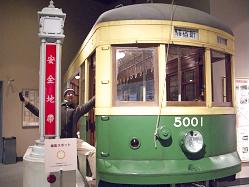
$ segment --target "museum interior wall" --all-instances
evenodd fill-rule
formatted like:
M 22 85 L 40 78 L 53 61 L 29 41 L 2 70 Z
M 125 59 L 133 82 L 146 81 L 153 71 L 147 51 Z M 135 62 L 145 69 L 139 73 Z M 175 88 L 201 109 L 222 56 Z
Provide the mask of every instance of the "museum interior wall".
M 236 78 L 242 78 L 249 77 L 249 37 L 249 1 L 245 0 L 235 0 L 237 1 L 231 0 L 210 0 L 210 14 L 220 19 L 222 22 L 230 27 L 234 33 L 235 37 L 235 57 L 236 63 L 235 70 L 236 68 L 235 74 Z
M 23 1 L 10 0 L 0 2 L 1 19 L 0 24 L 0 79 L 3 83 L 3 100 L 2 129 L 2 137 L 16 137 L 17 156 L 19 157 L 23 156 L 26 150 L 29 145 L 34 145 L 34 140 L 39 138 L 38 128 L 22 128 L 22 105 L 18 97 L 18 92 L 24 89 L 39 89 L 39 55 L 40 41 L 38 35 L 38 20 L 37 11 L 39 11 L 43 8 L 48 6 L 49 0 L 46 1 L 42 0 L 21 0 Z M 59 1 L 55 0 L 55 6 L 62 9 L 67 15 L 65 26 L 65 36 L 62 54 L 62 75 L 65 72 L 71 60 L 78 50 L 83 40 L 99 15 L 100 13 L 104 11 L 104 5 L 96 1 L 89 0 Z
M 17 157 L 23 156 L 28 146 L 33 145 L 35 140 L 39 138 L 38 128 L 22 128 L 22 105 L 19 100 L 17 93 L 23 89 L 39 89 L 39 48 L 40 42 L 38 36 L 38 22 L 37 11 L 47 6 L 49 1 L 39 0 L 23 0 L 21 1 L 11 0 L 1 2 L 0 7 L 1 16 L 0 27 L 0 79 L 3 83 L 3 95 L 2 136 L 7 137 L 15 136 L 17 139 Z M 179 4 L 197 8 L 218 17 L 219 19 L 232 28 L 236 38 L 236 57 L 237 63 L 236 68 L 236 75 L 246 77 L 248 77 L 249 41 L 249 14 L 248 10 L 249 4 L 248 0 L 221 0 L 217 1 L 213 0 L 208 1 L 204 0 L 199 1 L 193 0 L 182 1 L 178 0 L 174 1 Z M 54 0 L 56 7 L 61 8 L 67 15 L 65 26 L 65 37 L 62 54 L 62 76 L 67 68 L 96 19 L 103 11 L 124 2 L 124 1 L 117 1 L 110 4 L 104 4 L 94 0 L 76 0 L 72 1 L 60 0 Z M 158 1 L 154 0 L 154 2 L 166 2 L 164 1 Z M 129 3 L 136 1 L 125 1 Z M 138 0 L 137 3 L 141 2 Z

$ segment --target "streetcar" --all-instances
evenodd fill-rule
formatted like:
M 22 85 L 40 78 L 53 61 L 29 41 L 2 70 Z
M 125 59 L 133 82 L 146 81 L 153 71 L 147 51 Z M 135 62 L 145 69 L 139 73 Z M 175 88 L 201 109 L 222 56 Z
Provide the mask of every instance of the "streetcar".
M 241 162 L 237 152 L 234 83 L 234 36 L 232 30 L 207 13 L 191 8 L 169 4 L 145 3 L 119 7 L 103 13 L 96 22 L 69 67 L 65 77 L 65 82 L 70 83 L 75 75 L 81 75 L 78 82 L 79 90 L 79 99 L 82 104 L 94 95 L 96 96 L 96 103 L 94 112 L 90 112 L 81 122 L 81 131 L 87 130 L 87 139 L 96 146 L 97 154 L 97 183 L 98 187 L 125 186 L 167 186 L 178 184 L 198 182 L 213 182 L 208 185 L 215 185 L 215 181 L 229 179 L 234 179 L 236 174 L 241 170 Z

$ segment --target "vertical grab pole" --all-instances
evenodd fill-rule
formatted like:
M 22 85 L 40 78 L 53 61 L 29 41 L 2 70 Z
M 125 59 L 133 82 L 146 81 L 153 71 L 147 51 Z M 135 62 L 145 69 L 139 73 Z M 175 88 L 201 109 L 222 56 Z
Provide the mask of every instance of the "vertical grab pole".
M 60 113 L 61 108 L 60 104 L 61 98 L 61 63 L 61 40 L 57 40 L 56 43 L 56 78 L 57 76 L 56 83 L 56 116 L 56 134 L 56 138 L 60 138 L 60 133 L 61 115 L 61 111 Z
M 46 40 L 44 39 L 41 40 L 40 55 L 40 61 L 39 82 L 39 102 L 40 106 L 39 113 L 39 123 L 40 138 L 40 142 L 44 142 L 45 138 L 44 133 L 44 124 L 45 126 L 44 119 L 44 102 L 43 102 L 45 99 L 44 93 L 44 89 L 40 89 L 45 87 L 45 81 L 44 83 L 45 75 L 45 55 L 46 57 L 45 50 L 45 46 Z
M 62 187 L 62 182 L 63 176 L 63 172 L 64 171 L 60 170 L 60 185 L 58 186 Z

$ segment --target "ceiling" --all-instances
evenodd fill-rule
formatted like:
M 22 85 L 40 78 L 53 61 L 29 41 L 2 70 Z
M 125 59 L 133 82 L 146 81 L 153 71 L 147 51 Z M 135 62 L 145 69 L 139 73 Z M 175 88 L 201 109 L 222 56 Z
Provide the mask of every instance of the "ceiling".
M 96 1 L 107 4 L 110 4 L 116 2 L 118 0 L 94 0 Z

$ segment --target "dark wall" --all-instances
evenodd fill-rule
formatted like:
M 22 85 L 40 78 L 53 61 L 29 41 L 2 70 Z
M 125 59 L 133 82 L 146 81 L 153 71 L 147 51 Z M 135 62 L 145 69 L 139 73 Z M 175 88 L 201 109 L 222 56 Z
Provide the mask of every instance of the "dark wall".
M 62 73 L 64 74 L 72 60 L 78 51 L 81 45 L 100 14 L 106 10 L 105 5 L 96 1 L 90 0 L 75 0 L 71 1 L 63 0 L 58 0 L 54 2 L 56 3 L 56 7 L 62 8 L 63 12 L 67 14 L 64 31 L 66 36 L 64 40 L 62 62 L 63 64 L 62 69 Z
M 9 48 L 16 49 L 14 48 L 18 47 L 20 51 L 22 48 L 21 56 L 27 56 L 28 59 L 25 59 L 19 58 L 19 63 L 29 63 L 28 58 L 33 60 L 33 63 L 39 63 L 39 39 L 37 34 L 38 32 L 38 20 L 37 11 L 41 11 L 45 7 L 49 5 L 49 0 L 23 0 L 19 1 L 15 0 L 8 0 L 0 2 L 1 22 L 0 36 L 1 42 L 0 47 L 9 46 Z M 63 75 L 68 65 L 79 48 L 82 42 L 100 14 L 105 10 L 105 4 L 92 0 L 54 0 L 55 6 L 57 8 L 62 8 L 63 12 L 67 14 L 64 31 L 66 36 L 64 42 L 63 46 L 62 61 L 62 73 Z M 3 56 L 7 54 L 6 52 L 3 54 L 4 51 L 0 51 L 0 56 Z M 4 45 L 3 43 L 8 43 L 8 45 Z M 31 58 L 35 55 L 35 59 Z M 34 45 L 27 45 L 31 43 Z

